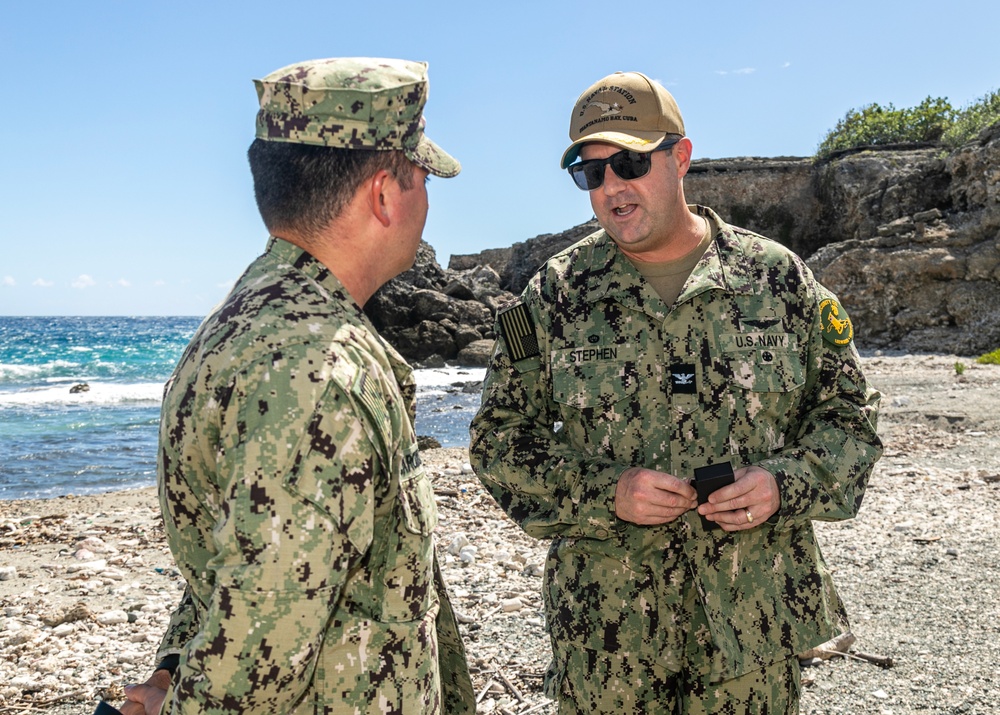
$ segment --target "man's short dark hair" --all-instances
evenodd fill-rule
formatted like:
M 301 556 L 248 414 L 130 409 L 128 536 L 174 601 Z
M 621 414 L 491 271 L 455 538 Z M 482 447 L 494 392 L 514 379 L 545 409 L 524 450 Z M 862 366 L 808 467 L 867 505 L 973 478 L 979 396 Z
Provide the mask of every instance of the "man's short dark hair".
M 269 231 L 292 230 L 304 238 L 315 236 L 342 212 L 361 184 L 381 170 L 387 170 L 406 191 L 413 187 L 412 163 L 401 150 L 384 150 L 343 149 L 286 142 L 274 142 L 255 139 L 247 152 L 253 179 L 256 202 L 263 221 Z

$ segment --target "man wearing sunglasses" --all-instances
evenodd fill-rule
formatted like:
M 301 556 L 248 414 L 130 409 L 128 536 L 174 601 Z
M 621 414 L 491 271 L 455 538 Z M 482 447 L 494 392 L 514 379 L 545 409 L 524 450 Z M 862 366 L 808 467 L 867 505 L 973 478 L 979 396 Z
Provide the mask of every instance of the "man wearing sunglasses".
M 875 429 L 879 396 L 863 376 L 850 321 L 836 297 L 818 283 L 802 260 L 774 241 L 728 224 L 710 208 L 687 205 L 682 184 L 693 153 L 677 103 L 663 87 L 638 72 L 609 75 L 583 92 L 574 108 L 562 166 L 585 192 L 603 229 L 548 260 L 517 300 L 497 316 L 498 344 L 484 385 L 483 404 L 471 427 L 471 455 L 479 476 L 507 513 L 534 537 L 552 539 L 543 591 L 553 653 L 545 687 L 564 713 L 797 713 L 799 696 L 798 654 L 845 631 L 847 620 L 813 535 L 812 520 L 844 520 L 856 516 L 873 466 L 883 450 Z

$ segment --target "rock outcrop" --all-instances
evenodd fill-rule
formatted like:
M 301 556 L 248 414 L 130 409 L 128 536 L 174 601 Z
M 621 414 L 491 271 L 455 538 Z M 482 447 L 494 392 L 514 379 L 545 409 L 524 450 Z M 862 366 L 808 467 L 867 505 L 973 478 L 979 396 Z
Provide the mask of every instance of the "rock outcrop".
M 497 308 L 515 297 L 500 287 L 500 276 L 489 265 L 479 265 L 463 270 L 444 269 L 438 264 L 434 249 L 422 241 L 413 267 L 383 286 L 366 304 L 365 312 L 379 331 L 404 357 L 420 366 L 430 367 L 443 365 L 447 361 L 456 361 L 461 352 L 463 364 L 474 365 L 484 361 L 481 341 L 494 339 L 493 321 Z
M 961 355 L 977 355 L 1000 347 L 1000 123 L 982 132 L 977 140 L 948 154 L 938 151 L 915 163 L 911 173 L 884 172 L 884 176 L 858 203 L 867 204 L 868 210 L 845 207 L 845 224 L 856 228 L 848 240 L 826 245 L 807 260 L 821 280 L 839 294 L 858 326 L 861 346 L 900 349 L 917 352 L 950 352 Z M 861 163 L 861 155 L 838 160 Z
M 803 257 L 825 285 L 838 294 L 857 324 L 857 341 L 860 347 L 972 355 L 1000 347 L 1000 124 L 995 124 L 962 148 L 950 151 L 940 146 L 874 147 L 844 152 L 822 161 L 796 157 L 695 160 L 684 182 L 688 201 L 711 206 L 727 220 L 780 241 Z M 477 254 L 452 256 L 448 269 L 441 268 L 430 245 L 422 244 L 414 267 L 382 288 L 365 308 L 377 327 L 409 360 L 428 366 L 451 360 L 478 366 L 488 357 L 496 308 L 520 292 L 532 274 L 549 257 L 599 228 L 594 219 L 557 234 L 546 234 L 503 248 L 490 249 Z

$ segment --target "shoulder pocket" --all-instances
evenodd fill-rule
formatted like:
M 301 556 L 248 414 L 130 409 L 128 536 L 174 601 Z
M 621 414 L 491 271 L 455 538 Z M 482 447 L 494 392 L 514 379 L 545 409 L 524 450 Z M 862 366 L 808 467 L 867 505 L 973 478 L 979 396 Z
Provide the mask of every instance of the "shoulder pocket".
M 377 459 L 371 438 L 358 428 L 359 418 L 353 405 L 335 383 L 330 383 L 322 399 L 317 402 L 296 447 L 289 452 L 292 458 L 283 479 L 285 489 L 307 500 L 328 516 L 347 536 L 358 551 L 364 554 L 374 537 L 374 515 L 372 503 L 373 472 Z
M 400 497 L 405 527 L 410 533 L 429 536 L 437 525 L 437 511 L 432 482 L 421 465 L 418 448 L 413 444 L 411 453 L 402 455 L 402 462 L 400 484 Z

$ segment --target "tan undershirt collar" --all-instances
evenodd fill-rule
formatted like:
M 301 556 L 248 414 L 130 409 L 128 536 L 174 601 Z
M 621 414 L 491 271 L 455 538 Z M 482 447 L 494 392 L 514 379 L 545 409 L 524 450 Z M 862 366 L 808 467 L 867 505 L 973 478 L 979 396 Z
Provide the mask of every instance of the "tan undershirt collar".
M 712 236 L 711 223 L 707 218 L 702 217 L 705 223 L 704 233 L 699 243 L 685 255 L 673 260 L 658 262 L 630 261 L 641 275 L 646 279 L 665 303 L 670 307 L 676 301 L 693 269 L 704 254 L 711 242 Z

